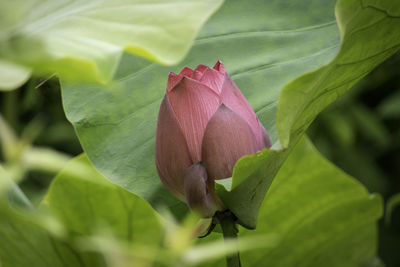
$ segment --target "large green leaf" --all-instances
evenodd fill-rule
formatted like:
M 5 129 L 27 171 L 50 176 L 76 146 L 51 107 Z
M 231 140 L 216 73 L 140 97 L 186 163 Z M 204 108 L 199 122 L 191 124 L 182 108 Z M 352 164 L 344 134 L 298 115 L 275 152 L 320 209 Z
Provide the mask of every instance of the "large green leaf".
M 153 205 L 179 206 L 184 207 L 163 188 L 156 173 L 154 162 L 154 137 L 158 108 L 166 87 L 168 71 L 178 71 L 185 66 L 195 67 L 198 63 L 212 65 L 219 59 L 223 60 L 228 70 L 251 103 L 259 113 L 274 142 L 278 141 L 275 129 L 274 112 L 281 87 L 301 73 L 314 69 L 332 59 L 336 53 L 339 42 L 339 34 L 334 20 L 333 11 L 334 2 L 325 3 L 297 1 L 276 2 L 257 0 L 255 1 L 228 1 L 210 20 L 203 29 L 189 54 L 182 64 L 173 68 L 166 68 L 129 55 L 124 56 L 115 77 L 115 82 L 102 86 L 62 82 L 63 102 L 68 119 L 73 123 L 85 151 L 98 170 L 109 179 L 143 197 Z M 309 10 L 315 10 L 310 15 Z
M 290 267 L 294 266 L 315 267 L 325 266 L 330 267 L 342 267 L 369 266 L 368 263 L 375 260 L 377 248 L 377 221 L 383 214 L 383 201 L 379 195 L 370 195 L 362 184 L 333 165 L 321 156 L 307 139 L 303 138 L 296 146 L 279 171 L 261 206 L 256 230 L 248 230 L 243 228 L 239 229 L 239 238 L 267 235 L 275 235 L 279 241 L 277 245 L 260 249 L 241 252 L 241 258 L 243 266 L 269 266 Z M 225 266 L 225 264 L 215 262 L 204 266 Z M 221 235 L 213 234 L 212 238 L 222 238 Z
M 360 266 L 374 259 L 377 248 L 377 220 L 382 216 L 383 210 L 382 199 L 377 195 L 370 195 L 362 184 L 334 166 L 320 155 L 309 141 L 303 138 L 293 150 L 276 176 L 275 180 L 268 192 L 260 210 L 257 229 L 253 231 L 243 229 L 243 235 L 275 233 L 281 240 L 278 246 L 265 250 L 245 252 L 242 256 L 244 262 L 250 266 L 305 266 L 309 267 L 314 266 Z
M 0 2 L 0 57 L 35 68 L 39 73 L 56 72 L 63 77 L 83 81 L 95 80 L 104 82 L 112 78 L 121 56 L 124 51 L 138 55 L 163 64 L 173 64 L 179 62 L 187 52 L 198 31 L 207 19 L 221 4 L 223 0 L 207 0 L 203 1 L 187 0 L 154 0 L 150 1 L 132 0 L 102 1 L 94 0 L 56 0 L 39 1 L 35 0 L 25 1 L 6 0 Z M 10 88 L 9 77 L 3 77 L 8 79 L 6 88 Z M 20 74 L 20 82 L 23 77 L 21 72 L 13 74 Z M 0 81 L 1 87 L 6 81 Z
M 365 76 L 379 64 L 400 49 L 400 2 L 385 0 L 370 0 L 354 1 L 340 0 L 336 7 L 336 14 L 341 32 L 341 47 L 340 52 L 330 64 L 308 74 L 302 76 L 285 86 L 281 95 L 277 113 L 277 123 L 280 141 L 285 148 L 289 145 L 289 138 L 296 139 L 312 121 L 320 111 L 349 89 L 358 81 Z
M 392 4 L 389 13 L 384 12 L 389 0 L 376 3 L 355 1 L 339 1 L 336 10 L 341 30 L 340 35 L 334 19 L 334 1 L 300 1 L 290 0 L 277 2 L 254 0 L 250 1 L 228 1 L 206 24 L 184 62 L 175 68 L 166 68 L 125 55 L 113 81 L 105 86 L 62 83 L 64 105 L 68 119 L 73 123 L 85 151 L 98 170 L 111 180 L 148 200 L 153 206 L 164 205 L 174 208 L 177 203 L 160 184 L 154 165 L 154 137 L 158 107 L 164 93 L 168 71 L 178 71 L 184 66 L 194 67 L 198 64 L 212 65 L 218 58 L 224 62 L 229 72 L 256 111 L 271 137 L 274 149 L 288 148 L 275 151 L 265 150 L 253 156 L 244 157 L 235 167 L 231 192 L 220 190 L 220 196 L 246 227 L 255 228 L 258 210 L 274 177 L 294 145 L 318 112 L 334 100 L 400 47 L 400 21 L 396 16 L 399 4 Z
M 49 208 L 53 215 L 62 222 L 65 227 L 71 232 L 82 235 L 88 235 L 105 234 L 97 231 L 111 231 L 116 238 L 145 245 L 159 246 L 162 232 L 158 215 L 146 201 L 125 190 L 121 187 L 111 183 L 95 170 L 89 162 L 86 155 L 81 155 L 71 161 L 64 170 L 59 173 L 53 181 L 44 200 L 43 205 Z M 86 167 L 81 175 L 71 174 L 70 168 L 76 168 L 77 164 L 82 164 Z

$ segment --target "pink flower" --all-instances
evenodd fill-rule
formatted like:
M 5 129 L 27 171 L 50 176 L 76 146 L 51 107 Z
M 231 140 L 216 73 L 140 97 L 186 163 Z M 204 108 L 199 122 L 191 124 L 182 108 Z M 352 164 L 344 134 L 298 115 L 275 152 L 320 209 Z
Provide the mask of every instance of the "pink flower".
M 160 107 L 157 127 L 155 151 L 156 166 L 161 180 L 166 188 L 174 195 L 187 203 L 191 209 L 206 217 L 212 216 L 216 210 L 223 206 L 215 195 L 214 180 L 231 177 L 235 163 L 243 156 L 256 153 L 266 147 L 270 147 L 270 141 L 267 133 L 246 99 L 226 72 L 224 65 L 219 60 L 212 69 L 204 65 L 200 65 L 194 70 L 185 67 L 179 74 L 170 73 L 165 96 Z

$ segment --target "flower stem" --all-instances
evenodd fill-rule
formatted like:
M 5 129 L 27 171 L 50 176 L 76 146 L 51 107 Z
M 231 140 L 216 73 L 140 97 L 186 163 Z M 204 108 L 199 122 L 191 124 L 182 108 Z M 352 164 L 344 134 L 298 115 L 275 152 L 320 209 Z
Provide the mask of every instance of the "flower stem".
M 237 226 L 235 222 L 235 217 L 230 211 L 227 211 L 223 212 L 217 212 L 216 216 L 217 216 L 218 219 L 222 229 L 223 235 L 225 241 L 230 240 L 237 240 L 237 235 L 238 231 Z M 230 267 L 241 267 L 240 257 L 239 254 L 239 249 L 236 253 L 232 254 L 226 256 L 227 266 Z

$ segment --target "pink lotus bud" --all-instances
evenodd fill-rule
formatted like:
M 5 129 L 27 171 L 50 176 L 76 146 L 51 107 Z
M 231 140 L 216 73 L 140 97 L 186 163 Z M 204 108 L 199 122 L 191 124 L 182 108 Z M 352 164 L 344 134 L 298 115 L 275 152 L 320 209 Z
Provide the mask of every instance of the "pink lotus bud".
M 177 197 L 188 203 L 189 207 L 205 217 L 210 217 L 221 205 L 214 191 L 214 180 L 231 177 L 235 163 L 243 156 L 255 153 L 265 147 L 270 147 L 270 141 L 266 131 L 243 95 L 226 72 L 224 65 L 219 60 L 212 69 L 201 64 L 194 70 L 185 67 L 179 74 L 170 73 L 165 96 L 160 107 L 156 137 L 155 154 L 157 170 L 161 180 L 167 189 Z

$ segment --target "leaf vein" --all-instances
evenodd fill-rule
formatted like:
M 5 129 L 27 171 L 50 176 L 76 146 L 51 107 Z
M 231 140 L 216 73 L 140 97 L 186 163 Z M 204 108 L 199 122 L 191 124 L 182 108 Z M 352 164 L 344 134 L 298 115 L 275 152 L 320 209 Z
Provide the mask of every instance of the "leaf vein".
M 198 44 L 212 40 L 219 39 L 225 39 L 236 38 L 245 37 L 264 36 L 268 34 L 280 34 L 289 33 L 302 32 L 311 31 L 315 29 L 321 29 L 319 28 L 329 27 L 333 25 L 336 25 L 336 21 L 329 21 L 331 22 L 311 26 L 302 28 L 287 30 L 268 30 L 237 32 L 224 33 L 220 34 L 207 36 L 198 38 L 195 40 L 194 44 Z

